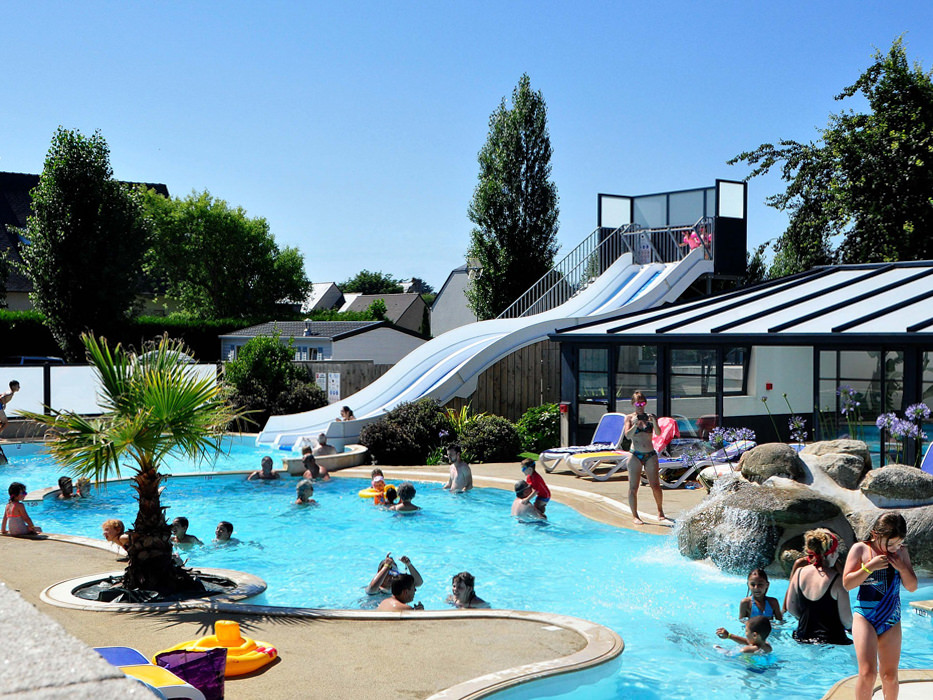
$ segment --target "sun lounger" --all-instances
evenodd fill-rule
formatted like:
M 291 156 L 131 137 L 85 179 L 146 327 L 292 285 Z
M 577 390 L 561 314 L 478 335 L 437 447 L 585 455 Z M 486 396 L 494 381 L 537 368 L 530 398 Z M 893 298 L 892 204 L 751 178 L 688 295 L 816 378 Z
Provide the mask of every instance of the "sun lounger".
M 564 466 L 578 476 L 592 478 L 598 481 L 606 481 L 616 472 L 626 466 L 630 453 L 619 450 L 600 450 L 602 451 L 586 452 L 570 455 L 563 461 Z M 597 474 L 595 470 L 600 465 L 609 465 L 609 472 L 602 474 Z
M 539 456 L 538 464 L 549 473 L 562 466 L 568 466 L 565 462 L 572 456 L 578 456 L 584 453 L 592 453 L 618 450 L 621 445 L 625 420 L 625 415 L 620 413 L 606 413 L 600 419 L 591 444 L 583 446 L 575 446 L 556 448 L 542 452 Z
M 138 650 L 128 647 L 99 647 L 95 649 L 105 660 L 122 671 L 127 675 L 136 679 L 155 689 L 168 699 L 206 700 L 202 692 L 167 669 L 153 664 Z

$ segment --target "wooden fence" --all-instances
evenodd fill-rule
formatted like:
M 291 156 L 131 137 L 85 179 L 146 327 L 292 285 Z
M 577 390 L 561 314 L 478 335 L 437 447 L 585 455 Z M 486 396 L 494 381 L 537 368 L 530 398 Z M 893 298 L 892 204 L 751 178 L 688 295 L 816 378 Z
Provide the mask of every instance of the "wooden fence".
M 477 388 L 471 397 L 465 399 L 455 398 L 446 405 L 458 410 L 463 405 L 470 404 L 473 411 L 490 413 L 516 421 L 528 408 L 545 403 L 554 403 L 560 401 L 560 347 L 558 343 L 545 340 L 522 348 L 499 361 L 480 374 L 477 381 Z
M 341 398 L 346 397 L 364 388 L 387 372 L 394 365 L 388 364 L 376 364 L 371 361 L 361 360 L 357 361 L 309 361 L 296 363 L 306 368 L 313 378 L 317 372 L 340 373 L 340 388 Z

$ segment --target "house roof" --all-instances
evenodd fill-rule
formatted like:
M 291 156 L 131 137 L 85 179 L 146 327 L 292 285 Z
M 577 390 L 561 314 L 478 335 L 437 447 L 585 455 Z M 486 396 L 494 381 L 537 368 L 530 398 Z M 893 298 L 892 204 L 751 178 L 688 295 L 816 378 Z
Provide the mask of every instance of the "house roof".
M 371 295 L 361 294 L 355 295 L 347 293 L 344 297 L 349 300 L 341 309 L 341 311 L 355 311 L 360 312 L 365 311 L 376 299 L 382 299 L 386 306 L 386 317 L 389 321 L 396 322 L 415 304 L 422 298 L 419 294 L 397 294 Z
M 468 265 L 465 262 L 464 264 L 452 270 L 437 293 L 435 299 L 434 304 L 436 304 L 438 299 L 443 295 L 446 289 L 456 275 L 467 274 L 469 269 Z M 433 311 L 433 304 L 432 309 Z
M 933 344 L 933 261 L 826 266 L 749 288 L 679 304 L 631 313 L 560 329 L 549 337 L 564 341 L 605 341 L 607 337 L 637 343 L 675 342 L 789 344 L 835 343 L 876 345 L 891 341 L 903 344 Z
M 407 329 L 395 326 L 386 321 L 272 321 L 230 332 L 219 337 L 223 339 L 265 336 L 273 336 L 278 333 L 285 338 L 300 338 L 305 337 L 330 339 L 335 341 L 347 338 L 379 328 L 386 328 L 421 338 L 426 337 Z M 310 331 L 310 335 L 305 335 L 306 328 Z
M 12 262 L 21 263 L 22 259 L 19 253 L 20 237 L 13 229 L 21 229 L 25 227 L 32 208 L 31 192 L 39 183 L 39 175 L 22 173 L 0 172 L 0 253 L 6 253 Z M 7 292 L 31 292 L 33 288 L 31 281 L 18 270 L 16 266 L 12 266 L 7 283 Z M 126 183 L 130 184 L 144 184 L 148 189 L 153 189 L 164 196 L 169 197 L 167 185 L 156 183 Z

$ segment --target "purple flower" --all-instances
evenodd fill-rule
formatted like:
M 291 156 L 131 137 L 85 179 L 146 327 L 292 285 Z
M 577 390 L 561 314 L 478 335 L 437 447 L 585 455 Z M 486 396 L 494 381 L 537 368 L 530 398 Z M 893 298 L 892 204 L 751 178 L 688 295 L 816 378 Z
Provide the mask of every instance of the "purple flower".
M 931 409 L 924 403 L 918 403 L 908 406 L 905 412 L 906 417 L 913 421 L 917 421 L 929 419 L 931 415 Z
M 441 430 L 439 433 L 439 438 L 442 440 L 446 440 L 450 435 L 449 431 L 445 430 Z
M 902 440 L 909 437 L 916 437 L 918 432 L 915 424 L 909 421 L 901 419 L 895 419 L 891 425 L 890 430 L 892 437 L 898 440 Z
M 885 429 L 890 430 L 897 419 L 896 415 L 892 411 L 887 413 L 884 413 L 879 416 L 876 421 L 876 426 L 880 429 Z

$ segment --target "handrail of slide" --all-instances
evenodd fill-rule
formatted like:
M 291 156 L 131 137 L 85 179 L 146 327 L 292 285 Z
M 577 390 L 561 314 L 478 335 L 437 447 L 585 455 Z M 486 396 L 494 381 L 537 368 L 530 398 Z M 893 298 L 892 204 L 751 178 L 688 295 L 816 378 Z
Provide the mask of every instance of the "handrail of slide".
M 699 276 L 713 270 L 704 246 L 692 250 L 676 263 L 636 264 L 632 252 L 625 252 L 593 282 L 559 306 L 533 316 L 482 321 L 453 329 L 423 344 L 405 356 L 384 375 L 360 391 L 342 400 L 354 410 L 357 421 L 337 422 L 337 406 L 330 406 L 298 414 L 271 417 L 257 439 L 257 444 L 291 450 L 304 437 L 314 437 L 325 431 L 329 442 L 339 448 L 358 440 L 361 429 L 401 403 L 431 396 L 443 403 L 456 396 L 469 396 L 474 390 L 479 374 L 499 359 L 520 348 L 543 339 L 557 328 L 618 313 L 620 309 L 641 310 L 674 300 Z

